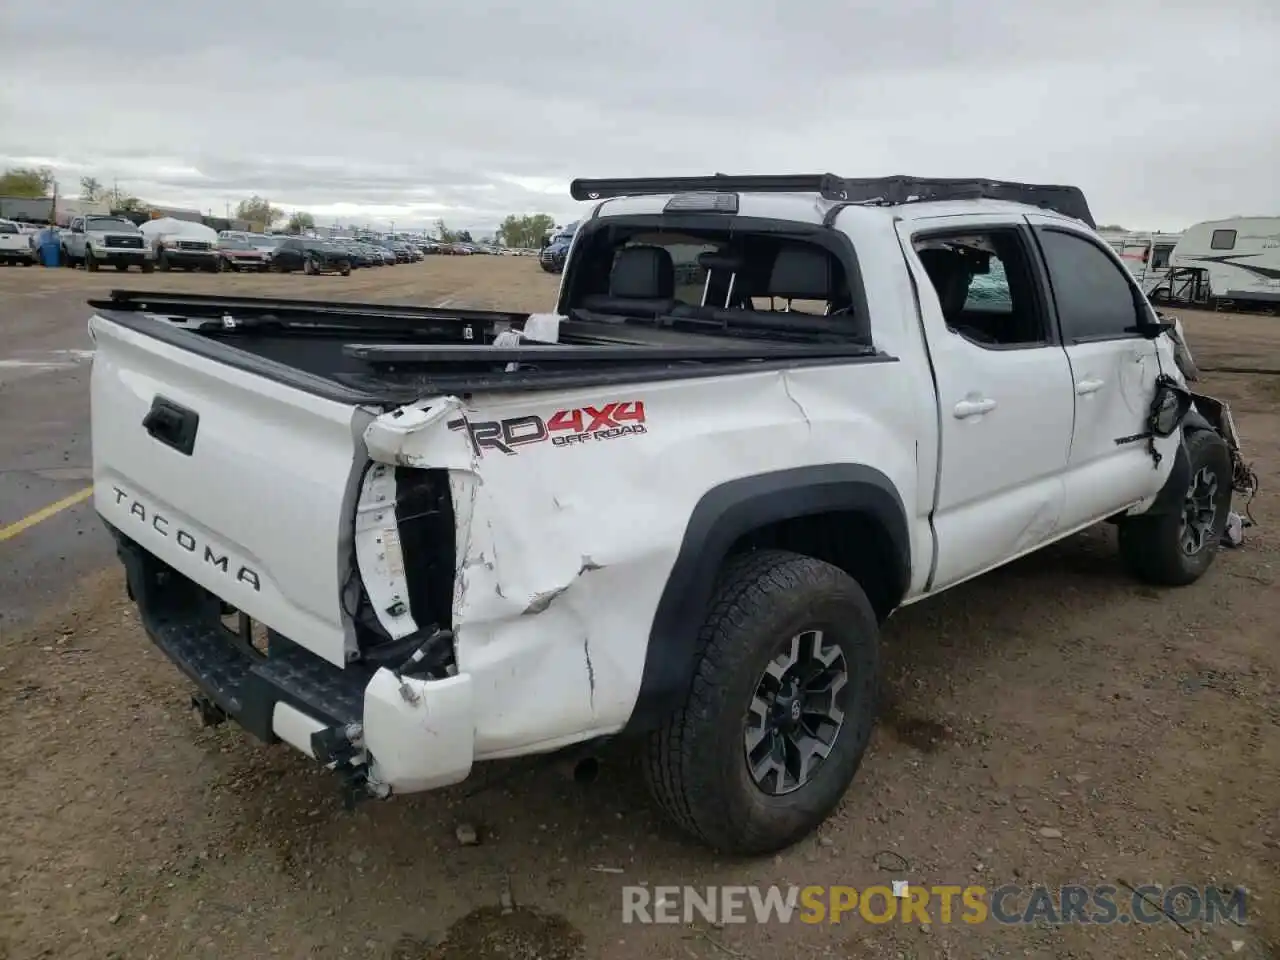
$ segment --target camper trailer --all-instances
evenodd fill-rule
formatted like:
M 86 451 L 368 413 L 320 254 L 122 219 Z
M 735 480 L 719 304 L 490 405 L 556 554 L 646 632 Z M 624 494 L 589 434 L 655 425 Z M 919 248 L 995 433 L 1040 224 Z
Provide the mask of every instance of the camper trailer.
M 1168 273 L 1171 255 L 1182 235 L 1178 233 L 1100 231 L 1100 235 L 1114 249 L 1145 291 L 1153 290 Z
M 1200 304 L 1213 308 L 1280 309 L 1280 217 L 1251 217 L 1201 222 L 1187 229 L 1172 252 L 1168 274 L 1154 285 L 1144 287 L 1153 301 L 1159 303 Z

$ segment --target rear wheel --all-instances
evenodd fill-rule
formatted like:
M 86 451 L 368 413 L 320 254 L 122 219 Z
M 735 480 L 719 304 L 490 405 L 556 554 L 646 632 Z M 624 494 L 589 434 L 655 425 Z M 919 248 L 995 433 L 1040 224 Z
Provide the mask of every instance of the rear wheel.
M 309 257 L 304 260 L 303 269 L 305 275 L 314 275 L 317 271 L 313 260 Z
M 857 771 L 872 731 L 879 670 L 878 627 L 874 611 L 858 583 L 838 568 L 807 556 L 772 550 L 748 553 L 727 564 L 698 638 L 698 653 L 687 701 L 649 740 L 646 768 L 648 784 L 659 805 L 683 829 L 718 850 L 757 856 L 789 847 L 816 829 L 838 805 Z
M 115 265 L 115 269 L 119 272 L 127 272 L 130 266 L 126 263 L 120 263 Z
M 340 269 L 340 275 L 344 276 L 349 276 L 352 269 L 350 265 L 344 263 Z
M 1143 581 L 1164 586 L 1182 586 L 1195 582 L 1208 570 L 1217 552 L 1230 512 L 1233 476 L 1230 453 L 1224 440 L 1212 431 L 1202 430 L 1185 435 L 1185 449 L 1190 464 L 1189 479 L 1177 510 L 1155 516 L 1138 516 L 1121 520 L 1118 532 L 1121 557 L 1129 571 Z
M 155 265 L 153 261 L 146 260 L 142 263 L 140 269 L 145 274 L 153 273 L 155 269 Z

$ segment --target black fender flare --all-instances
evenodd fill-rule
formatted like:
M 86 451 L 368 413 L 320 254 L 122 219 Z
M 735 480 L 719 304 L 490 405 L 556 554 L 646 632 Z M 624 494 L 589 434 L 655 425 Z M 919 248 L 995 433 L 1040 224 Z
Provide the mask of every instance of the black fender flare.
M 907 592 L 911 574 L 910 530 L 903 501 L 892 481 L 878 469 L 860 464 L 820 464 L 739 478 L 711 488 L 702 496 L 691 512 L 678 554 L 654 614 L 637 698 L 625 730 L 635 734 L 656 728 L 684 703 L 696 665 L 697 641 L 722 566 L 732 547 L 744 536 L 778 522 L 811 515 L 836 512 L 862 514 L 877 523 L 886 533 L 893 554 L 888 572 L 897 600 Z

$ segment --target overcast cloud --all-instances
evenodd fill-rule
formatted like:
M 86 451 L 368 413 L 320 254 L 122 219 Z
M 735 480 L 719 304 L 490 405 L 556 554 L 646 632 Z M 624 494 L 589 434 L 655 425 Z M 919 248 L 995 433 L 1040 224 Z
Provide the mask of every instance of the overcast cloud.
M 452 226 L 491 228 L 507 213 L 547 211 L 563 222 L 577 214 L 566 185 L 575 176 L 835 171 L 845 175 L 985 176 L 1081 185 L 1099 221 L 1171 230 L 1208 217 L 1280 213 L 1280 3 L 1275 0 L 1015 0 L 741 0 L 610 3 L 606 0 L 462 0 L 220 0 L 216 3 L 146 0 L 0 1 L 0 165 L 50 165 L 69 194 L 86 173 L 152 201 L 222 212 L 254 192 L 287 209 L 309 209 L 320 222 L 426 224 L 441 216 Z

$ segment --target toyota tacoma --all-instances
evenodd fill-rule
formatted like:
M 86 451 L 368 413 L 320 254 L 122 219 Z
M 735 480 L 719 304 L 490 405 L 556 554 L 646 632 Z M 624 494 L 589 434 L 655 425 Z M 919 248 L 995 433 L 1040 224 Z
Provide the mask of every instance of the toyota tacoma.
M 350 795 L 385 797 L 462 782 L 481 761 L 535 754 L 587 756 L 614 737 L 638 742 L 657 803 L 692 836 L 722 851 L 759 855 L 809 835 L 839 804 L 861 763 L 875 721 L 881 626 L 893 613 L 1102 521 L 1116 525 L 1123 563 L 1141 580 L 1176 587 L 1197 581 L 1213 561 L 1242 471 L 1229 409 L 1187 388 L 1168 323 L 1154 311 L 1119 258 L 1099 237 L 1079 189 L 981 180 L 849 179 L 828 175 L 574 181 L 573 197 L 595 202 L 577 228 L 553 312 L 533 314 L 124 291 L 91 302 L 94 504 L 115 538 L 146 633 L 198 689 L 193 701 L 207 723 L 232 719 L 265 742 L 283 741 L 339 774 Z M 972 296 L 975 277 L 1004 286 L 1000 296 Z

